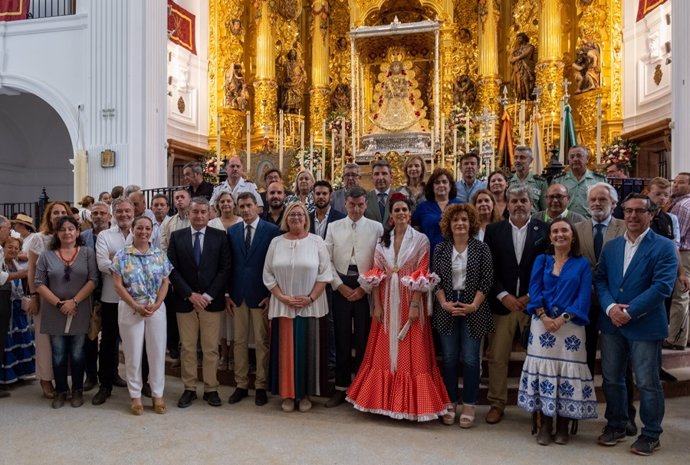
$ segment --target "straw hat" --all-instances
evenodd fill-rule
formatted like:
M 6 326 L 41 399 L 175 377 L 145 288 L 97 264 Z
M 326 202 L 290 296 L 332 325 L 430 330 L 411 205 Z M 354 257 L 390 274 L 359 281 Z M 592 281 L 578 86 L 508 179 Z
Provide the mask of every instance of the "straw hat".
M 33 219 L 29 216 L 24 214 L 18 214 L 16 218 L 12 220 L 11 219 L 11 224 L 21 224 L 27 227 L 33 231 L 34 232 L 36 231 L 35 227 L 33 223 Z

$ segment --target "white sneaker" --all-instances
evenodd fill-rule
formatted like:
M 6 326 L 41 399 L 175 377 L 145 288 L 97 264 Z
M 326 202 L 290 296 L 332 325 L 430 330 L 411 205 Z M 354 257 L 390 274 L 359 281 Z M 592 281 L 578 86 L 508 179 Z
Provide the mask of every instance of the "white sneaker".
M 290 412 L 294 411 L 295 405 L 294 399 L 289 398 L 285 398 L 287 399 L 284 399 L 281 405 L 282 410 L 285 412 Z
M 309 411 L 312 407 L 312 403 L 308 397 L 305 397 L 299 401 L 299 405 L 298 408 L 300 412 L 305 412 Z

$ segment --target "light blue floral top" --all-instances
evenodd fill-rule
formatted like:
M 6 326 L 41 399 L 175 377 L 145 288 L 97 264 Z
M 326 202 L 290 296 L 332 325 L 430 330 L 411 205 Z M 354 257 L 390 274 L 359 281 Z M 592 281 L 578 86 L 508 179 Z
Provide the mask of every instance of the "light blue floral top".
M 140 304 L 151 304 L 155 302 L 159 290 L 164 279 L 169 276 L 173 268 L 165 253 L 155 247 L 150 247 L 145 254 L 132 245 L 119 250 L 114 257 L 110 268 L 113 273 L 122 277 L 124 287 L 133 299 Z

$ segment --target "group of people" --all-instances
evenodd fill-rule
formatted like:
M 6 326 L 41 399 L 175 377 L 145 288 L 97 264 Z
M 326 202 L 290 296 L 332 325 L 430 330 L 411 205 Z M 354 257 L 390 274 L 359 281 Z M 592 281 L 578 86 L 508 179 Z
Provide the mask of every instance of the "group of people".
M 518 405 L 533 413 L 538 444 L 568 443 L 573 422 L 598 416 L 593 375 L 599 336 L 607 425 L 597 442 L 610 446 L 637 432 L 632 396 L 633 380 L 639 391 L 642 431 L 630 450 L 647 456 L 659 447 L 664 397 L 660 382 L 662 347 L 686 345 L 668 341 L 667 298 L 687 313 L 690 236 L 690 174 L 679 173 L 673 183 L 658 177 L 650 182 L 649 195 L 633 194 L 620 202 L 616 190 L 587 168 L 589 151 L 578 145 L 569 150 L 570 171 L 551 182 L 530 173 L 532 154 L 528 147 L 517 147 L 515 174 L 491 173 L 486 183 L 478 180 L 479 158 L 471 153 L 461 159 L 461 180 L 445 168 L 437 168 L 425 179 L 425 161 L 414 156 L 405 161 L 406 184 L 394 189 L 389 162 L 380 159 L 372 164 L 373 191 L 361 188 L 358 164 L 343 167 L 343 188 L 333 192 L 331 184 L 300 171 L 291 192 L 277 169 L 265 173 L 265 194 L 243 176 L 241 160 L 232 157 L 227 164 L 228 179 L 216 187 L 204 182 L 200 165 L 190 164 L 183 169 L 189 187 L 173 192 L 176 215 L 170 216 L 167 196 L 155 195 L 148 209 L 138 186 L 129 186 L 120 197 L 91 204 L 88 217 L 92 228 L 82 231 L 68 204 L 53 201 L 46 210 L 40 230 L 28 240 L 26 271 L 19 270 L 17 257 L 22 241 L 9 236 L 10 221 L 0 217 L 3 270 L 0 277 L 3 316 L 28 329 L 27 313 L 34 321 L 37 378 L 54 408 L 83 405 L 83 391 L 100 384 L 92 404 L 104 404 L 118 381 L 118 345 L 121 341 L 132 414 L 143 414 L 142 396 L 149 396 L 155 413 L 164 414 L 165 354 L 179 361 L 184 389 L 176 405 L 186 409 L 197 399 L 197 384 L 203 383 L 203 399 L 211 406 L 221 406 L 217 370 L 232 355 L 236 388 L 227 401 L 234 404 L 249 396 L 249 344 L 255 347 L 255 405 L 266 405 L 269 391 L 281 398 L 283 411 L 311 410 L 311 396 L 327 396 L 326 409 L 349 401 L 357 410 L 417 421 L 439 419 L 445 424 L 473 427 L 479 398 L 483 345 L 487 341 L 489 424 L 501 422 L 507 402 L 508 363 L 516 336 L 528 349 L 519 384 Z M 4 357 L 33 358 L 19 342 Z M 10 344 L 32 336 L 21 329 L 7 336 Z M 672 189 L 675 221 L 664 210 Z M 335 390 L 330 392 L 329 372 L 334 372 Z M 18 377 L 33 367 L 17 367 Z M 617 206 L 624 219 L 612 217 Z

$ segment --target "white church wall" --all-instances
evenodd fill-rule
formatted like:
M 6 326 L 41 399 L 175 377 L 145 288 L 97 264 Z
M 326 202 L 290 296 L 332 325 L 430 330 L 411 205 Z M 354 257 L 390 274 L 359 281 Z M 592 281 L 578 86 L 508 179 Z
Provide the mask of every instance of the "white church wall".
M 209 97 L 208 90 L 208 30 L 207 26 L 209 17 L 208 2 L 199 2 L 195 0 L 179 0 L 175 2 L 196 16 L 196 55 L 184 48 L 169 41 L 167 45 L 168 57 L 167 65 L 168 79 L 168 94 L 167 129 L 168 137 L 191 145 L 204 148 L 208 147 L 208 129 L 209 125 L 208 104 Z
M 671 83 L 671 53 L 665 46 L 671 40 L 672 28 L 666 19 L 671 13 L 671 1 L 655 9 L 639 22 L 636 21 L 638 2 L 626 1 L 624 5 L 624 27 L 623 31 L 624 47 L 623 54 L 624 60 L 623 99 L 623 132 L 632 131 L 671 117 L 672 88 Z

